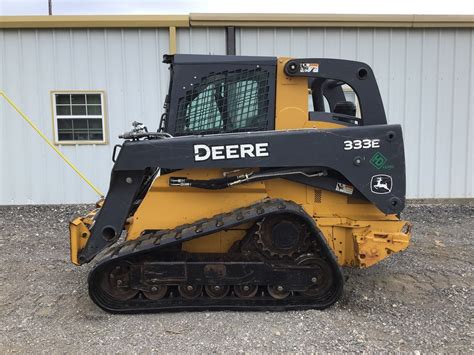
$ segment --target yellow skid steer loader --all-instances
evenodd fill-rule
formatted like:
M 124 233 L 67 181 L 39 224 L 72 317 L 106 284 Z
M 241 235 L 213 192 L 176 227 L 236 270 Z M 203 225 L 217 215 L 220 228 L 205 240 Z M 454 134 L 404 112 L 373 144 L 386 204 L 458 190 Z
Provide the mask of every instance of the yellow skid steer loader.
M 166 55 L 163 62 L 170 65 L 171 80 L 159 129 L 154 133 L 135 121 L 133 130 L 122 135 L 124 142 L 114 149 L 110 186 L 106 198 L 98 202 L 96 210 L 70 222 L 71 260 L 76 265 L 97 261 L 89 276 L 89 295 L 97 305 L 110 312 L 141 312 L 195 310 L 255 310 L 322 309 L 336 303 L 344 289 L 341 266 L 368 267 L 409 246 L 410 224 L 399 219 L 405 204 L 405 164 L 402 132 L 400 125 L 388 125 L 378 87 L 373 72 L 367 64 L 353 61 L 317 58 L 306 59 L 263 57 L 195 55 Z

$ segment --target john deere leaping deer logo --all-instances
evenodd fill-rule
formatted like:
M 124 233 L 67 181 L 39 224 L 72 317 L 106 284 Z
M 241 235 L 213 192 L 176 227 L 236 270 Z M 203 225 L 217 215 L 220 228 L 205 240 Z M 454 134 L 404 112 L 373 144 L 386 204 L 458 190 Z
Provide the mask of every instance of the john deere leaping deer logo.
M 380 175 L 376 175 L 371 178 L 371 189 L 372 193 L 379 194 L 387 194 L 391 192 L 393 183 L 392 182 L 392 177 L 388 175 L 378 174 Z

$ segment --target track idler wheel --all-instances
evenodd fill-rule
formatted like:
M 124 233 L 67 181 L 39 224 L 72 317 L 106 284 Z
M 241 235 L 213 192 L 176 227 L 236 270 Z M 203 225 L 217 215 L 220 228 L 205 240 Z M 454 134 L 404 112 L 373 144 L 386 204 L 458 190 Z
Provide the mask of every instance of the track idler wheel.
M 314 271 L 314 275 L 311 280 L 312 284 L 307 290 L 301 293 L 301 294 L 312 297 L 320 296 L 324 295 L 326 291 L 328 291 L 333 281 L 332 273 L 330 268 L 326 262 L 322 258 L 317 257 L 313 254 L 306 254 L 299 257 L 296 261 L 298 265 L 303 265 L 312 267 Z
M 102 289 L 108 294 L 115 299 L 121 301 L 125 301 L 129 300 L 133 298 L 137 295 L 139 291 L 134 289 L 130 288 L 130 264 L 123 262 L 117 265 L 109 267 L 109 269 L 104 272 L 102 277 L 101 284 Z
M 234 286 L 234 294 L 240 298 L 250 298 L 254 297 L 257 293 L 258 289 L 258 285 L 238 285 Z
M 178 290 L 181 296 L 186 299 L 195 299 L 199 297 L 202 293 L 202 285 L 188 284 L 183 284 L 185 285 L 180 285 L 178 286 Z
M 205 285 L 205 290 L 208 296 L 215 299 L 219 299 L 225 297 L 228 293 L 230 289 L 230 286 L 226 285 Z

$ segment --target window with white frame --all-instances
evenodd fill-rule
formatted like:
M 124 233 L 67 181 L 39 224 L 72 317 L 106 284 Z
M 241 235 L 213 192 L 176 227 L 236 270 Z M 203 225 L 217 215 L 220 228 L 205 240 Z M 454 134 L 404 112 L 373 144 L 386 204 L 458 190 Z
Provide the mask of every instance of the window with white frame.
M 86 143 L 93 144 L 106 142 L 105 131 L 104 96 L 102 92 L 52 92 L 55 127 L 55 137 L 57 143 L 77 143 L 75 144 Z

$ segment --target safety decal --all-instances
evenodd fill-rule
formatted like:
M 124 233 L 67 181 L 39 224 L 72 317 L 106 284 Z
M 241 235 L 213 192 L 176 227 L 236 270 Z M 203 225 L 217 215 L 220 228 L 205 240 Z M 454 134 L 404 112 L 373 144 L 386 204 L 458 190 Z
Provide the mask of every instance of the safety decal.
M 380 152 L 376 152 L 371 158 L 369 162 L 377 169 L 379 170 L 381 169 L 388 170 L 393 169 L 394 166 L 389 164 L 387 164 L 388 159 L 381 153 Z
M 303 73 L 318 73 L 319 71 L 319 63 L 301 63 L 300 66 L 300 72 Z
M 371 178 L 371 182 L 370 184 L 372 193 L 379 194 L 387 194 L 391 192 L 392 190 L 393 183 L 392 178 L 391 176 L 382 174 L 377 174 L 379 175 L 375 175 Z
M 336 191 L 346 194 L 351 195 L 353 194 L 354 188 L 353 186 L 347 184 L 341 183 L 337 182 L 339 183 L 336 183 Z

